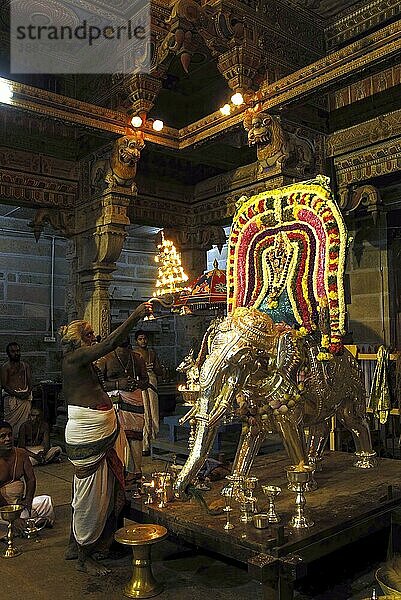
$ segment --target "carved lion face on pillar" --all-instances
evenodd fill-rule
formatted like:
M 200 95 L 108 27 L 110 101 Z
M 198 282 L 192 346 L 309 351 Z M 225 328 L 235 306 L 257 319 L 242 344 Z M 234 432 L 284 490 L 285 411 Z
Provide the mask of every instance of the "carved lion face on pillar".
M 111 157 L 111 166 L 114 174 L 123 180 L 131 179 L 135 173 L 137 163 L 140 157 L 140 153 L 144 146 L 144 138 L 137 134 L 132 135 L 128 135 L 118 138 L 115 142 Z
M 244 126 L 248 134 L 248 142 L 250 146 L 256 145 L 258 158 L 259 161 L 264 161 L 267 166 L 271 167 L 282 161 L 288 154 L 286 147 L 286 141 L 279 117 L 261 111 L 248 114 L 244 120 Z
M 271 116 L 263 112 L 259 112 L 247 118 L 244 122 L 244 126 L 248 134 L 248 142 L 250 146 L 262 144 L 266 145 L 272 142 L 272 131 L 273 121 Z

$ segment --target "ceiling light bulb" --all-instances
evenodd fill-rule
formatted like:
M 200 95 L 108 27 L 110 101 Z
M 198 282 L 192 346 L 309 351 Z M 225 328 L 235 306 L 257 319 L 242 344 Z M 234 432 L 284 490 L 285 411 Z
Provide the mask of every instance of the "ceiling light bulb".
M 5 82 L 0 80 L 0 102 L 4 103 L 8 103 L 12 98 L 13 96 L 13 92 L 11 86 L 7 83 Z
M 231 110 L 231 108 L 229 104 L 226 104 L 220 108 L 220 111 L 222 115 L 227 116 L 230 114 Z
M 231 98 L 232 103 L 236 106 L 239 106 L 243 104 L 244 102 L 244 100 L 242 95 L 240 92 L 236 92 Z
M 160 131 L 163 129 L 164 125 L 163 121 L 156 119 L 153 123 L 153 125 L 152 126 L 155 131 Z
M 138 115 L 132 117 L 131 122 L 132 126 L 137 128 L 142 126 L 143 122 L 142 123 L 142 118 Z

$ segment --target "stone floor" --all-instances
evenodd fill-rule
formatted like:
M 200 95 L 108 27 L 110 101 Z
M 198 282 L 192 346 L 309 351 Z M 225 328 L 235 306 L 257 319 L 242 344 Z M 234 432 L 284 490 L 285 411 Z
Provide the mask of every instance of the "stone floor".
M 37 494 L 50 493 L 54 501 L 56 512 L 56 523 L 53 529 L 41 531 L 39 540 L 18 540 L 18 545 L 24 553 L 13 559 L 1 561 L 0 600 L 15 598 L 23 600 L 81 600 L 85 598 L 92 600 L 111 600 L 122 598 L 122 590 L 131 573 L 130 555 L 107 564 L 113 569 L 111 576 L 94 578 L 75 570 L 75 561 L 64 561 L 64 553 L 69 532 L 72 467 L 66 460 L 60 465 L 51 465 L 37 468 Z M 165 590 L 157 597 L 161 600 L 215 600 L 262 600 L 263 596 L 260 584 L 249 579 L 246 570 L 237 565 L 229 564 L 202 552 L 178 546 L 168 540 L 155 545 L 153 555 L 155 577 L 164 582 Z M 360 599 L 370 597 L 374 584 L 374 566 L 363 569 L 363 561 L 357 574 L 344 571 L 336 577 L 328 577 L 329 590 L 323 591 L 321 579 L 316 585 L 302 585 L 296 595 L 297 600 L 327 600 Z M 146 458 L 145 472 L 157 470 L 161 465 Z M 332 576 L 336 565 L 331 564 Z

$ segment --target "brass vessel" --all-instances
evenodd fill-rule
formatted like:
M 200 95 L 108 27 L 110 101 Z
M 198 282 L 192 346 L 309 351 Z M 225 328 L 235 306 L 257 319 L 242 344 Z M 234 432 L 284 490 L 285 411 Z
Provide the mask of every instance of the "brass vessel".
M 7 541 L 7 548 L 5 552 L 2 556 L 4 558 L 10 558 L 18 556 L 21 554 L 21 551 L 15 548 L 13 544 L 13 522 L 20 517 L 24 507 L 20 505 L 15 504 L 1 507 L 0 511 L 0 515 L 3 520 L 8 522 Z
M 160 541 L 166 537 L 168 533 L 164 526 L 149 524 L 143 525 L 137 525 L 125 527 L 118 530 L 115 534 L 116 541 L 124 545 L 128 545 L 133 546 L 133 573 L 131 579 L 125 587 L 123 592 L 126 597 L 133 598 L 149 598 L 157 595 L 163 591 L 163 585 L 155 580 L 152 572 L 151 563 L 151 545 Z
M 269 503 L 268 512 L 267 514 L 269 523 L 279 523 L 281 519 L 279 515 L 276 513 L 275 504 L 275 498 L 281 493 L 281 489 L 279 486 L 269 485 L 262 485 L 262 490 L 264 494 L 268 497 Z
M 314 522 L 306 515 L 304 507 L 305 507 L 306 501 L 304 493 L 306 484 L 312 479 L 314 471 L 313 467 L 305 465 L 301 468 L 293 465 L 286 469 L 287 471 L 287 476 L 289 483 L 295 487 L 296 494 L 296 501 L 295 499 L 296 508 L 295 513 L 292 517 L 289 523 L 289 526 L 295 529 L 305 529 L 313 526 Z
M 264 529 L 268 527 L 269 527 L 269 515 L 266 513 L 257 513 L 252 516 L 253 525 L 258 529 Z

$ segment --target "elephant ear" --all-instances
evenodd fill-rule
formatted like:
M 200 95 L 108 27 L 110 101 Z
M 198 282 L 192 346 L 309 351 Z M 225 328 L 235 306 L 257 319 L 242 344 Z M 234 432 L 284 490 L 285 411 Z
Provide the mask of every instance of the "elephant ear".
M 274 190 L 269 190 L 245 200 L 239 207 L 234 217 L 230 235 L 227 268 L 227 286 L 228 314 L 232 313 L 237 307 L 253 307 L 268 314 L 276 323 L 283 322 L 307 334 L 318 329 L 322 336 L 322 345 L 333 353 L 342 352 L 342 339 L 345 334 L 345 313 L 344 276 L 347 242 L 347 231 L 339 208 L 330 190 L 329 179 L 318 175 L 315 179 Z

